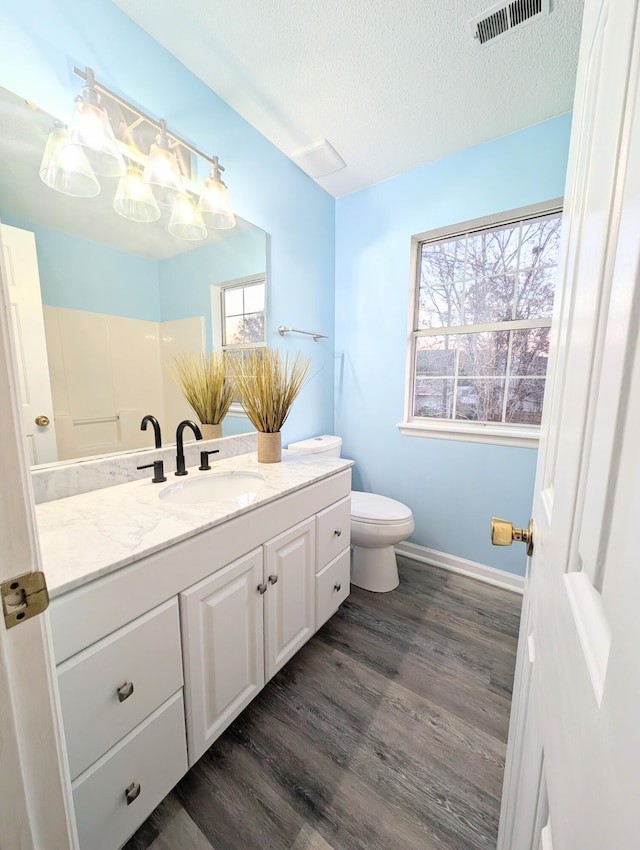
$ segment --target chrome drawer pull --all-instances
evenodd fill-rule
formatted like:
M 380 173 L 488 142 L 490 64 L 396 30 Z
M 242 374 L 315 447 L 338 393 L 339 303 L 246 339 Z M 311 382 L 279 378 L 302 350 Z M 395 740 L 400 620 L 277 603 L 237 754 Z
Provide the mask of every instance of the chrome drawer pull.
M 140 783 L 132 782 L 125 790 L 125 794 L 127 805 L 130 805 L 139 795 L 141 791 L 141 787 Z
M 273 585 L 273 584 L 277 583 L 278 580 L 278 576 L 276 575 L 270 575 L 268 578 L 269 583 Z
M 337 582 L 336 582 L 334 586 L 334 590 L 336 591 L 340 591 L 341 589 L 341 583 Z
M 342 532 L 341 528 L 338 528 L 334 530 L 334 535 L 338 537 L 340 537 L 342 533 Z
M 262 583 L 257 586 L 257 589 L 261 595 L 265 593 L 267 589 L 267 585 L 266 583 Z
M 117 690 L 118 698 L 120 702 L 124 702 L 127 699 L 133 694 L 134 690 L 134 686 L 132 682 L 127 682 L 121 686 Z

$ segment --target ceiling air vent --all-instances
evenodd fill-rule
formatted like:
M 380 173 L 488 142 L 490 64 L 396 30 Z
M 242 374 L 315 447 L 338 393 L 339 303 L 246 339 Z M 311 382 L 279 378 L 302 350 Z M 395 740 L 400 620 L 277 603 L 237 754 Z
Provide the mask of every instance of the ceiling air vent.
M 471 20 L 470 24 L 473 37 L 477 40 L 479 45 L 483 45 L 502 37 L 515 28 L 543 15 L 548 15 L 550 10 L 549 0 L 511 0 L 511 2 L 502 2 L 492 7 L 479 16 Z

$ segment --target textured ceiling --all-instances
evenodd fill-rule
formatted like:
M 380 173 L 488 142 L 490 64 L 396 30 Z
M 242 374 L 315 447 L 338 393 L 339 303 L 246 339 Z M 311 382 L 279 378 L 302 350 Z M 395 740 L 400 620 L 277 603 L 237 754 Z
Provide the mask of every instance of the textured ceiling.
M 193 0 L 180 4 L 173 0 L 113 0 L 124 11 L 287 155 L 326 138 L 346 163 L 346 168 L 316 181 L 336 198 L 477 144 L 505 135 L 572 109 L 583 0 L 552 0 L 552 14 L 530 22 L 482 48 L 471 37 L 469 20 L 494 5 L 491 0 L 269 0 Z

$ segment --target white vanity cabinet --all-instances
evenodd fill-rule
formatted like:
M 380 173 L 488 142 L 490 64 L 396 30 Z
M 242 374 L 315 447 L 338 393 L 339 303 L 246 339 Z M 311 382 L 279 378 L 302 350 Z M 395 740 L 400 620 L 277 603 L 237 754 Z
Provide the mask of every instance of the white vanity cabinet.
M 178 606 L 174 598 L 63 662 L 56 668 L 80 844 L 83 850 L 113 850 L 121 845 L 169 792 L 187 769 L 182 685 L 183 681 Z
M 194 764 L 263 686 L 315 633 L 316 544 L 316 517 L 311 517 L 263 544 L 261 548 L 227 566 L 180 594 L 180 607 L 182 623 L 189 764 Z
M 350 590 L 350 538 L 351 506 L 350 497 L 346 497 L 322 511 L 315 517 L 317 543 L 315 587 L 315 629 L 319 629 L 337 610 L 342 602 L 348 597 Z
M 335 611 L 349 593 L 350 472 L 347 468 L 154 551 L 54 597 L 50 609 L 57 674 L 81 850 L 115 850 L 123 844 L 185 773 L 272 677 Z
M 265 599 L 265 617 L 266 635 L 265 660 L 267 681 L 308 641 L 315 631 L 315 519 L 310 518 L 264 545 L 266 586 Z
M 185 676 L 187 683 L 185 704 L 187 720 L 189 763 L 193 764 L 261 689 L 265 683 L 264 652 L 264 611 L 263 598 L 258 588 L 264 586 L 263 553 L 260 548 L 237 560 L 180 594 Z

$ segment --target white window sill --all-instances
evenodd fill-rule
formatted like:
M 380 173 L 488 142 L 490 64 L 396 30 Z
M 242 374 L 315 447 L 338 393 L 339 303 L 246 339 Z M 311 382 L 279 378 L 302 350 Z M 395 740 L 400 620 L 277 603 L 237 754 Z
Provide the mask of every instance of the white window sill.
M 405 422 L 396 424 L 399 430 L 404 436 L 420 437 L 502 445 L 529 448 L 537 448 L 539 441 L 539 429 L 520 426 L 501 426 L 497 424 L 473 423 L 433 420 L 435 421 Z

